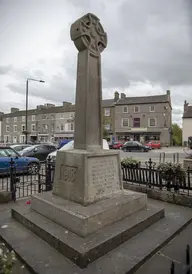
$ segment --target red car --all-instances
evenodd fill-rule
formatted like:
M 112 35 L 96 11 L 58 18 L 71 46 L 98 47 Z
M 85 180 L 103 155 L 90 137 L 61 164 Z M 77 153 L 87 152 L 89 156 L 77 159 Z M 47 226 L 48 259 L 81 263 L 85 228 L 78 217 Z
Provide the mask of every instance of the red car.
M 112 144 L 112 149 L 121 149 L 123 145 L 121 142 L 117 141 Z
M 149 142 L 145 145 L 151 147 L 151 149 L 160 149 L 161 148 L 161 144 L 160 141 L 151 141 Z

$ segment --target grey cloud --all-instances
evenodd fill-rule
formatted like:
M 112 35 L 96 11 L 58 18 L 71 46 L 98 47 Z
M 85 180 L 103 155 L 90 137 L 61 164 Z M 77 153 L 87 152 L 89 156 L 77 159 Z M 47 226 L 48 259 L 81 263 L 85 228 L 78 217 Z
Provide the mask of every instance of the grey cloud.
M 13 69 L 11 65 L 6 65 L 8 66 L 0 66 L 0 75 L 5 75 L 10 73 L 11 71 L 12 73 L 12 69 Z

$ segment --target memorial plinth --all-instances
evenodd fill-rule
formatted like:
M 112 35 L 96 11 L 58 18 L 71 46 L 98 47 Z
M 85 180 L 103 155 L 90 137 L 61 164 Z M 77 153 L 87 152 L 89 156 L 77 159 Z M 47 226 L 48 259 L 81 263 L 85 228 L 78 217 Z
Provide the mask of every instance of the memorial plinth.
M 120 155 L 118 151 L 102 150 L 102 125 L 101 127 L 102 104 L 101 59 L 100 53 L 104 50 L 107 45 L 107 36 L 98 18 L 92 14 L 87 14 L 75 22 L 71 27 L 71 38 L 79 52 L 78 57 L 77 75 L 75 121 L 74 149 L 66 151 L 58 151 L 56 159 L 56 167 L 53 188 L 53 192 L 47 192 L 33 196 L 30 210 L 26 212 L 22 210 L 18 209 L 12 211 L 12 216 L 30 229 L 82 268 L 87 266 L 91 262 L 97 259 L 154 223 L 164 217 L 164 209 L 147 208 L 147 194 L 135 193 L 131 191 L 124 190 L 121 178 L 121 174 Z M 54 226 L 56 231 L 51 230 Z M 61 234 L 66 236 L 61 238 Z

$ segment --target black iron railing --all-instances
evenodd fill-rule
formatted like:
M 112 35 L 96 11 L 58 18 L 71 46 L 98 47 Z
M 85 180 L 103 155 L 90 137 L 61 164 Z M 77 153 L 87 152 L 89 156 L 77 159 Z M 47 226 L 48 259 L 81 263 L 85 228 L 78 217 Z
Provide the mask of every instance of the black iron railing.
M 145 185 L 146 187 L 153 188 L 158 188 L 161 190 L 165 189 L 168 191 L 173 191 L 179 193 L 181 192 L 187 195 L 192 195 L 192 170 L 189 168 L 186 170 L 185 175 L 176 173 L 174 174 L 169 173 L 166 178 L 162 174 L 156 167 L 156 163 L 155 163 L 150 159 L 146 163 L 144 167 L 139 165 L 123 165 L 122 163 L 122 169 L 123 181 L 129 183 L 134 184 Z
M 4 191 L 11 192 L 12 200 L 16 202 L 16 199 L 30 196 L 36 193 L 39 193 L 52 190 L 52 188 L 54 177 L 54 167 L 49 158 L 46 162 L 41 162 L 39 168 L 33 171 L 27 169 L 17 170 L 15 164 L 15 162 L 13 158 L 11 158 L 8 169 L 7 168 L 5 173 L 5 169 L 0 169 L 0 191 Z

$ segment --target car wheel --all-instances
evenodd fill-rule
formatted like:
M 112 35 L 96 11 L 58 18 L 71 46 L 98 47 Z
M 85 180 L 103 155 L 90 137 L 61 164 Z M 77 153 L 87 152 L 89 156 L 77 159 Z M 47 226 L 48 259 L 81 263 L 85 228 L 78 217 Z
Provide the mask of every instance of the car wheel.
M 28 166 L 28 174 L 37 174 L 39 171 L 39 167 L 40 169 L 39 165 L 40 164 L 38 164 L 34 162 L 35 163 L 30 163 Z
M 122 148 L 123 152 L 126 152 L 128 150 L 126 148 Z

